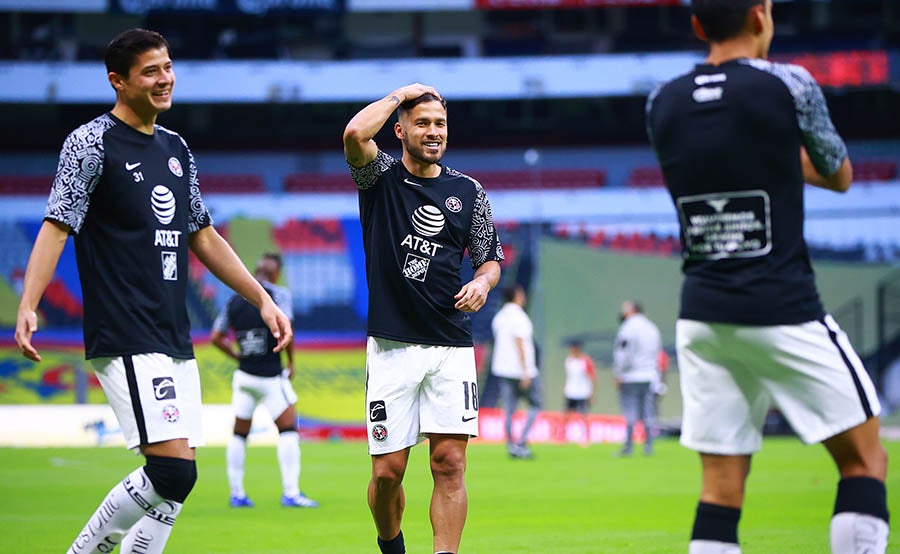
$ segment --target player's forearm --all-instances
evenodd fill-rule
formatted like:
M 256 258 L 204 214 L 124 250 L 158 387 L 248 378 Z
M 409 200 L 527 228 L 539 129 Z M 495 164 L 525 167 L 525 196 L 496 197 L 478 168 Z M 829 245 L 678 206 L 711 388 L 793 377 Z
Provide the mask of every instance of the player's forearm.
M 845 192 L 849 189 L 852 182 L 853 174 L 852 165 L 849 158 L 845 158 L 837 172 L 829 176 L 823 176 L 817 169 L 813 163 L 806 150 L 802 147 L 801 152 L 801 164 L 805 183 L 841 193 Z
M 222 335 L 217 336 L 214 334 L 211 338 L 211 342 L 220 350 L 229 357 L 236 360 L 239 360 L 239 355 L 233 351 L 231 342 Z
M 40 229 L 33 248 L 27 265 L 23 282 L 23 290 L 19 308 L 32 311 L 36 309 L 45 290 L 51 281 L 68 236 L 68 230 L 62 224 L 45 220 Z
M 209 226 L 204 228 L 190 236 L 190 247 L 204 265 L 220 280 L 255 306 L 259 308 L 267 302 L 272 302 L 271 298 L 265 290 L 248 271 L 232 248 L 217 232 L 213 227 Z
M 488 261 L 478 267 L 474 275 L 473 280 L 482 279 L 488 284 L 490 289 L 493 289 L 498 284 L 501 274 L 501 267 L 499 263 L 495 261 Z
M 344 130 L 343 139 L 346 159 L 355 166 L 360 167 L 373 160 L 378 151 L 373 139 L 402 101 L 398 94 L 392 93 L 387 96 L 366 106 L 351 119 Z

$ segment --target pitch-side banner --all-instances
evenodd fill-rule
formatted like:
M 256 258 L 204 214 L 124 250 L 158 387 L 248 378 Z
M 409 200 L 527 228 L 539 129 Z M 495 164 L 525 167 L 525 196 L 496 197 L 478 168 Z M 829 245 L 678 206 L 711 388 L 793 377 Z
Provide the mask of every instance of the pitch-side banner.
M 669 6 L 688 5 L 690 0 L 475 0 L 478 8 L 487 10 L 538 9 L 579 8 L 596 7 L 612 7 Z

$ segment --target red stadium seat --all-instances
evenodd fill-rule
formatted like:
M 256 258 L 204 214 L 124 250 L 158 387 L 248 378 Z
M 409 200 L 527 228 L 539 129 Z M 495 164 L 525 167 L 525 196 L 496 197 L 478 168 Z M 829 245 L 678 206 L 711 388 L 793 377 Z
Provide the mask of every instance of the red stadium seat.
M 55 177 L 51 175 L 0 175 L 0 194 L 9 195 L 49 195 Z
M 265 192 L 265 186 L 261 176 L 253 174 L 200 174 L 199 179 L 202 193 L 261 193 Z
M 662 171 L 658 166 L 649 166 L 647 167 L 636 167 L 630 172 L 626 185 L 631 188 L 658 187 L 665 186 L 665 182 Z
M 472 176 L 479 180 L 487 190 L 546 189 L 570 189 L 595 188 L 604 186 L 606 181 L 606 172 L 598 169 L 547 169 L 538 171 L 528 170 L 498 170 L 474 172 Z
M 897 162 L 893 160 L 864 160 L 857 162 L 853 162 L 854 181 L 883 181 L 892 180 L 897 178 Z
M 356 192 L 356 187 L 348 171 L 347 173 L 326 174 L 310 173 L 301 173 L 291 174 L 286 177 L 284 183 L 284 191 L 289 192 Z

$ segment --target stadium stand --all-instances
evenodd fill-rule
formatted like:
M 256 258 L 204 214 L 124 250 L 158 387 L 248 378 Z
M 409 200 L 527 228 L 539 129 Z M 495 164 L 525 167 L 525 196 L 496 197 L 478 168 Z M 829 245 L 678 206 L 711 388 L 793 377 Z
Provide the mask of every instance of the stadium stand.
M 857 162 L 853 162 L 854 180 L 858 182 L 867 181 L 889 181 L 897 178 L 897 164 L 896 160 L 862 160 Z
M 355 186 L 348 172 L 342 173 L 298 173 L 287 175 L 284 182 L 284 192 L 351 192 L 355 191 Z
M 665 186 L 665 183 L 662 171 L 658 166 L 646 166 L 644 167 L 636 167 L 632 169 L 627 178 L 626 186 L 632 188 L 655 187 Z
M 53 175 L 0 175 L 0 194 L 7 195 L 48 195 L 54 179 Z
M 482 171 L 478 172 L 478 178 L 487 190 L 554 189 L 574 189 L 603 187 L 606 183 L 606 172 L 598 169 L 547 169 L 543 170 L 504 170 Z
M 261 176 L 253 174 L 205 174 L 200 176 L 201 188 L 204 193 L 261 193 L 266 191 L 265 185 Z

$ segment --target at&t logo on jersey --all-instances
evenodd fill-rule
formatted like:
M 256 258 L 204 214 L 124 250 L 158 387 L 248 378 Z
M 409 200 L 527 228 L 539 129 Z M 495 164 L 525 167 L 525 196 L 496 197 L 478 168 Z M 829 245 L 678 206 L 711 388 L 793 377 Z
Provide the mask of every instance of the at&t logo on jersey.
M 423 236 L 430 237 L 438 235 L 442 230 L 445 223 L 445 219 L 443 214 L 437 207 L 430 205 L 423 205 L 414 211 L 411 218 L 413 226 L 417 233 Z
M 176 210 L 176 201 L 174 195 L 168 188 L 163 185 L 157 185 L 152 189 L 151 198 L 151 207 L 155 216 L 161 224 L 166 225 L 170 224 L 174 218 Z

